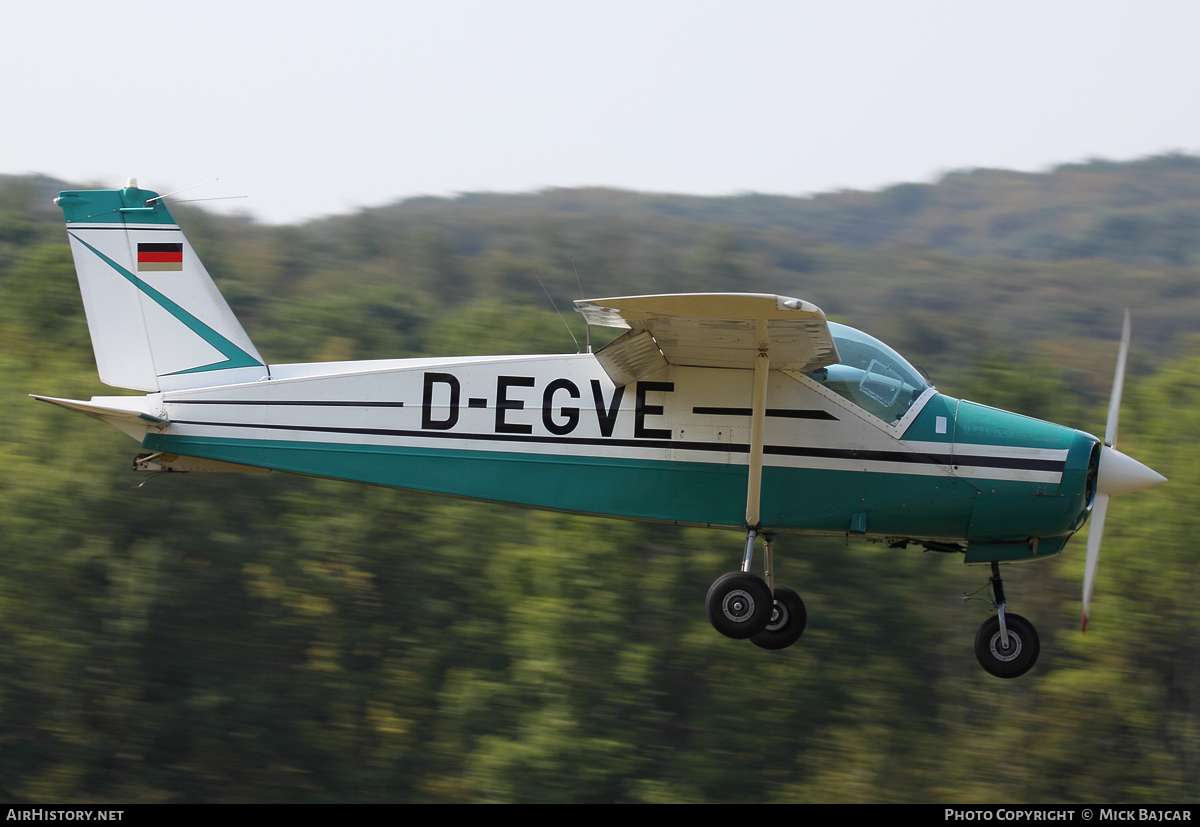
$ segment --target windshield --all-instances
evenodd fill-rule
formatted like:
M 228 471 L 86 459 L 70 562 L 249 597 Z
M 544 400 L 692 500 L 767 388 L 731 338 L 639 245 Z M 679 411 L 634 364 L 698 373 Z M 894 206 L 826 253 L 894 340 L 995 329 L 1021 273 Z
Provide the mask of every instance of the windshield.
M 828 326 L 841 358 L 841 362 L 812 372 L 808 375 L 816 381 L 890 424 L 902 418 L 919 396 L 930 386 L 906 360 L 884 343 L 851 327 L 829 321 Z

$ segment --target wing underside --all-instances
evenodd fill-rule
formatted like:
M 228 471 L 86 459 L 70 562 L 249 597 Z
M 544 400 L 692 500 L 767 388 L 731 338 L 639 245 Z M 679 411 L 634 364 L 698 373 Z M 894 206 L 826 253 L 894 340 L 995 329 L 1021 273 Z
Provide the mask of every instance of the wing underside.
M 576 308 L 589 324 L 626 328 L 630 331 L 600 350 L 596 356 L 614 383 L 621 386 L 662 369 L 667 365 L 745 369 L 753 369 L 758 353 L 767 352 L 773 368 L 806 372 L 840 361 L 822 309 L 802 300 L 767 294 L 673 294 L 576 301 Z

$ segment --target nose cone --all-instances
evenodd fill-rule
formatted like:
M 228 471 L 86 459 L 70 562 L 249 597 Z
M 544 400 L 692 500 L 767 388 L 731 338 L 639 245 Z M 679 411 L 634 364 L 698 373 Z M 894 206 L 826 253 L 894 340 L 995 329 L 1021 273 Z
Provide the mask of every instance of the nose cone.
M 1097 485 L 1098 491 L 1113 496 L 1131 492 L 1154 486 L 1166 481 L 1165 477 L 1139 462 L 1108 446 L 1103 446 L 1099 466 Z

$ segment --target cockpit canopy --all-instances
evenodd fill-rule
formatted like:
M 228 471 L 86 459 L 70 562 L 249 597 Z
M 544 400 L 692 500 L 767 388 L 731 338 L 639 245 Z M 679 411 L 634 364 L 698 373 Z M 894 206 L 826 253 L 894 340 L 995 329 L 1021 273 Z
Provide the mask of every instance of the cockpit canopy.
M 911 364 L 884 343 L 856 329 L 829 321 L 828 327 L 842 361 L 819 369 L 808 374 L 811 378 L 889 424 L 901 419 L 920 395 L 931 386 Z

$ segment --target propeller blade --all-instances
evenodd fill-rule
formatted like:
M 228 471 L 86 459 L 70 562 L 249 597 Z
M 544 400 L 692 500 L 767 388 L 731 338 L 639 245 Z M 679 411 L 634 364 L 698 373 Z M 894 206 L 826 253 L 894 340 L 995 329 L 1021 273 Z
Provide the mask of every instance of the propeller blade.
M 1116 443 L 1118 426 L 1119 412 L 1125 374 L 1126 363 L 1131 334 L 1131 322 L 1129 310 L 1125 310 L 1123 329 L 1107 418 L 1105 433 L 1104 444 L 1109 447 L 1114 447 Z
M 1112 452 L 1117 436 L 1120 405 L 1122 395 L 1128 349 L 1131 336 L 1131 322 L 1129 310 L 1126 308 L 1118 357 L 1108 411 L 1101 460 L 1091 518 L 1086 555 L 1081 614 L 1081 632 L 1086 633 L 1089 606 L 1093 591 L 1108 503 L 1110 495 L 1100 484 L 1100 479 L 1104 477 L 1105 453 Z
M 1082 599 L 1081 631 L 1085 633 L 1088 619 L 1089 606 L 1093 591 L 1104 526 L 1110 494 L 1098 491 L 1095 495 L 1091 517 L 1087 546 Z

